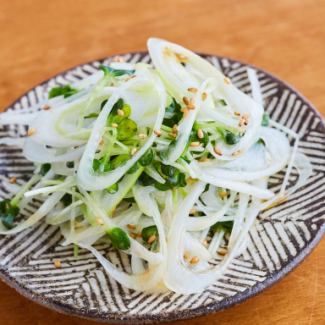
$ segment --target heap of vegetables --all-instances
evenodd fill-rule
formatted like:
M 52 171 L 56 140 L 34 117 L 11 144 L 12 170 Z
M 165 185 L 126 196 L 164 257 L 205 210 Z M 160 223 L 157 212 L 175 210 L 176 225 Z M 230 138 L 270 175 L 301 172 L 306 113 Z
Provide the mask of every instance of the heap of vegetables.
M 55 87 L 49 90 L 48 98 L 39 110 L 24 114 L 13 111 L 0 114 L 0 125 L 12 124 L 29 125 L 25 139 L 0 138 L 0 144 L 21 146 L 26 158 L 35 164 L 35 172 L 29 181 L 21 186 L 14 197 L 0 201 L 1 234 L 15 234 L 44 219 L 48 224 L 59 226 L 64 239 L 63 245 L 74 244 L 92 252 L 110 276 L 127 287 L 137 290 L 169 290 L 184 294 L 201 292 L 223 274 L 228 266 L 247 246 L 249 232 L 259 212 L 283 200 L 305 182 L 312 170 L 306 157 L 297 152 L 298 138 L 296 134 L 273 121 L 264 113 L 262 98 L 255 70 L 248 69 L 248 77 L 251 82 L 253 98 L 240 91 L 216 68 L 207 61 L 183 47 L 158 39 L 149 39 L 148 46 L 152 64 L 119 62 L 113 62 L 108 66 L 101 66 L 98 72 L 75 84 Z M 130 256 L 132 273 L 127 273 L 117 267 L 96 249 L 96 244 L 106 242 Z M 276 193 L 268 188 L 268 178 L 288 166 L 281 189 Z M 300 177 L 295 186 L 287 189 L 288 180 L 293 167 L 299 171 Z M 33 214 L 26 217 L 26 209 L 36 199 L 42 203 Z M 293 137 L 295 144 L 291 149 L 288 137 Z M 219 263 L 211 263 L 217 256 Z

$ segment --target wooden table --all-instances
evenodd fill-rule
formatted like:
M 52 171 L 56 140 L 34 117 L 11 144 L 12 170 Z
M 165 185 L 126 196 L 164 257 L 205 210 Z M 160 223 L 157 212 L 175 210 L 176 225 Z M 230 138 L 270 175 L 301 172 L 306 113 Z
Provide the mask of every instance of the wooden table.
M 287 81 L 303 93 L 325 116 L 325 27 L 325 1 L 299 0 L 283 0 L 263 1 L 253 0 L 197 1 L 193 0 L 129 1 L 82 1 L 60 0 L 52 1 L 32 0 L 28 1 L 0 0 L 0 108 L 4 108 L 29 88 L 52 75 L 77 64 L 116 53 L 145 49 L 146 39 L 153 35 L 171 40 L 198 51 L 224 55 L 255 64 L 273 73 Z M 228 310 L 190 321 L 178 322 L 180 324 L 325 324 L 325 241 L 323 241 L 301 266 L 276 285 L 262 294 Z M 88 321 L 58 314 L 25 299 L 4 284 L 0 282 L 0 323 L 5 325 L 56 324 L 95 324 Z

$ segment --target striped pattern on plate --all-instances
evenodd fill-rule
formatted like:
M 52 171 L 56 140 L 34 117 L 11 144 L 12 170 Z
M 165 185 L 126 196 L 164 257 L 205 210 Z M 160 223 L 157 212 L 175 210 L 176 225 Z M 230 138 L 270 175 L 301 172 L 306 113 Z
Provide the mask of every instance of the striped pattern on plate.
M 304 258 L 321 238 L 325 228 L 325 135 L 323 123 L 318 113 L 303 97 L 290 87 L 264 71 L 257 69 L 258 76 L 266 109 L 273 119 L 297 132 L 301 138 L 299 150 L 308 156 L 313 166 L 313 174 L 304 187 L 290 197 L 287 202 L 260 215 L 251 232 L 249 244 L 244 253 L 233 262 L 223 277 L 202 293 L 185 296 L 173 293 L 153 294 L 138 292 L 124 288 L 107 275 L 94 257 L 88 252 L 81 249 L 78 259 L 73 256 L 73 248 L 60 246 L 61 238 L 58 228 L 41 223 L 15 236 L 0 236 L 0 275 L 6 282 L 31 299 L 55 309 L 67 313 L 104 321 L 139 323 L 186 318 L 204 314 L 224 308 L 250 297 L 276 281 L 288 272 Z M 79 66 L 63 73 L 30 90 L 10 106 L 9 110 L 29 111 L 38 109 L 46 96 L 48 89 L 54 86 L 74 82 L 96 71 L 101 63 L 108 63 L 112 58 L 108 58 Z M 32 164 L 25 160 L 20 149 L 0 145 L 0 198 L 10 198 L 15 187 L 7 180 L 15 175 L 19 185 L 33 170 Z M 225 58 L 203 55 L 213 64 L 222 70 L 240 89 L 249 94 L 251 90 L 246 71 L 247 65 Z M 98 246 L 99 251 L 106 254 L 114 264 L 118 265 L 127 271 L 130 267 L 127 256 L 107 246 Z M 0 128 L 0 137 L 18 137 L 26 133 L 26 127 L 7 126 Z M 149 62 L 149 56 L 143 52 L 123 55 L 125 60 L 131 62 Z M 277 189 L 285 173 L 281 172 L 272 178 L 272 186 Z M 56 270 L 53 263 L 54 259 L 61 259 L 62 267 Z M 36 201 L 35 205 L 27 208 L 24 214 L 29 215 L 37 206 Z M 294 183 L 297 175 L 293 173 L 290 180 Z

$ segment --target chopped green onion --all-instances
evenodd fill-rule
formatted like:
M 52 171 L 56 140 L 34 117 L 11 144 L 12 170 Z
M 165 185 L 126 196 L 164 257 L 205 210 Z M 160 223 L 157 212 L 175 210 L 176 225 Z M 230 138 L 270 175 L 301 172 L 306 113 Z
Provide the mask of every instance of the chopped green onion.
M 106 190 L 109 194 L 113 194 L 117 192 L 118 190 L 118 184 L 116 183 L 114 184 L 106 189 Z
M 270 119 L 269 114 L 265 113 L 264 112 L 262 119 L 262 121 L 261 125 L 265 127 L 269 125 Z
M 102 65 L 101 64 L 100 69 L 105 73 L 103 74 L 111 76 L 115 77 L 118 77 L 127 74 L 127 75 L 131 75 L 135 73 L 135 70 L 116 69 L 113 68 L 108 66 Z
M 64 96 L 64 98 L 71 96 L 76 93 L 78 92 L 78 90 L 72 87 L 70 86 L 72 85 L 67 85 L 63 86 L 53 87 L 49 92 L 48 98 L 50 99 L 59 96 Z
M 114 227 L 116 228 L 112 228 L 107 231 L 107 234 L 113 246 L 118 249 L 125 250 L 129 249 L 131 247 L 131 243 L 129 238 L 126 232 L 122 229 L 118 227 Z

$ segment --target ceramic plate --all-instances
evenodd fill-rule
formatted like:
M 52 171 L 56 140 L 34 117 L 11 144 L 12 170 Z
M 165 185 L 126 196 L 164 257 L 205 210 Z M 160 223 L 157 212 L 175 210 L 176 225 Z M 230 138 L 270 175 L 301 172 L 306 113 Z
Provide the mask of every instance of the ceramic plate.
M 264 71 L 257 69 L 266 109 L 273 119 L 285 125 L 300 135 L 300 150 L 308 156 L 313 166 L 313 173 L 306 185 L 293 195 L 287 202 L 260 215 L 250 233 L 249 245 L 243 254 L 234 261 L 224 276 L 202 293 L 185 296 L 173 293 L 153 294 L 138 292 L 124 288 L 107 275 L 97 261 L 90 253 L 81 250 L 78 259 L 73 256 L 73 248 L 60 246 L 61 237 L 58 228 L 41 223 L 15 236 L 0 236 L 0 275 L 3 280 L 18 291 L 32 300 L 61 312 L 102 321 L 112 322 L 145 323 L 188 318 L 205 314 L 231 306 L 256 294 L 280 279 L 306 257 L 321 238 L 325 229 L 325 130 L 320 116 L 308 101 L 288 85 Z M 60 74 L 33 88 L 13 103 L 8 109 L 21 111 L 37 109 L 46 96 L 48 89 L 54 86 L 74 82 L 96 71 L 101 63 L 109 63 L 110 57 L 79 66 Z M 32 164 L 24 159 L 20 150 L 13 147 L 0 146 L 0 197 L 7 198 L 11 196 L 11 187 L 8 181 L 9 177 L 16 176 L 20 184 L 33 170 Z M 235 85 L 248 94 L 251 92 L 246 70 L 247 65 L 230 59 L 208 55 L 202 55 L 229 76 Z M 130 267 L 127 256 L 107 246 L 96 247 L 105 254 L 117 265 L 127 271 Z M 24 127 L 11 126 L 0 128 L 0 137 L 17 137 L 27 133 Z M 149 54 L 141 52 L 123 55 L 126 61 L 137 62 L 149 62 Z M 283 171 L 272 178 L 272 186 L 278 187 L 284 175 Z M 63 266 L 57 270 L 53 264 L 53 259 L 60 259 Z M 294 183 L 297 175 L 293 173 L 290 181 Z

